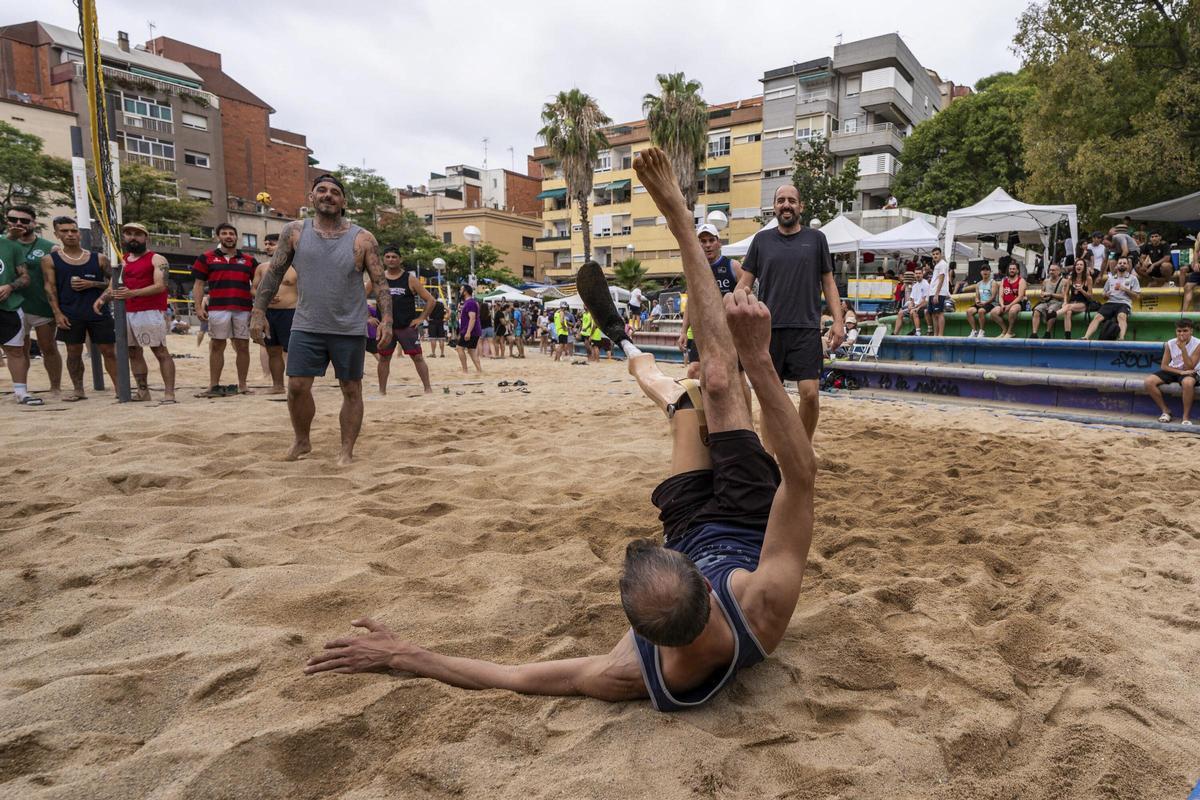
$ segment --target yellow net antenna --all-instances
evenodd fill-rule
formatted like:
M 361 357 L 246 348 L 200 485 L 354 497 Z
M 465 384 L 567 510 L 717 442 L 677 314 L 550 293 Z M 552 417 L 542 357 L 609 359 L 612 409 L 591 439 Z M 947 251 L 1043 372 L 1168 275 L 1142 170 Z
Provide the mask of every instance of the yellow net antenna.
M 104 86 L 99 33 L 95 0 L 74 0 L 79 12 L 80 27 L 78 31 L 84 54 L 84 75 L 87 94 L 87 115 L 91 136 L 92 164 L 92 180 L 88 185 L 88 192 L 98 225 L 115 254 L 119 255 L 122 250 L 117 229 L 118 216 L 109 146 L 110 136 Z

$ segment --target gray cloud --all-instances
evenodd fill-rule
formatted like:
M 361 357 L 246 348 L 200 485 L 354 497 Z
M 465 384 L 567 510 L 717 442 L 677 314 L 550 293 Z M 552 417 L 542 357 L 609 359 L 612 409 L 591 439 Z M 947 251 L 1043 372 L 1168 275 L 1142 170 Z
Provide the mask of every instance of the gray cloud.
M 933 0 L 917 4 L 878 0 L 832 5 L 670 0 L 561 5 L 477 0 L 393 3 L 364 0 L 337 3 L 213 0 L 148 7 L 137 0 L 100 0 L 100 23 L 104 38 L 115 38 L 117 29 L 128 31 L 135 42 L 148 38 L 147 19 L 157 23 L 157 33 L 222 52 L 226 71 L 276 108 L 273 125 L 304 133 L 323 165 L 349 164 L 376 167 L 393 185 L 418 184 L 448 164 L 483 162 L 482 137 L 489 137 L 489 166 L 510 166 L 509 146 L 514 148 L 518 171 L 535 144 L 541 106 L 559 90 L 577 86 L 598 98 L 603 109 L 618 122 L 640 118 L 640 98 L 654 87 L 655 73 L 681 70 L 703 83 L 707 100 L 723 102 L 760 94 L 763 70 L 830 54 L 838 33 L 850 40 L 898 31 L 921 62 L 960 84 L 1018 65 L 1009 48 L 1023 0 L 988 3 Z M 73 6 L 60 2 L 42 18 L 74 28 Z M 12 7 L 1 18 L 11 23 L 28 17 Z

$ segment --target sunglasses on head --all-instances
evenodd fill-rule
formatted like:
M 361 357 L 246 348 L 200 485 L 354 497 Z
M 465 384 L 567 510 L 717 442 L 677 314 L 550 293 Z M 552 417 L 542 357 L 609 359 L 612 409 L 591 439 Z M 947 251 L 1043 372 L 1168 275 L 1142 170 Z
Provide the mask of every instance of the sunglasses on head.
M 30 224 L 33 222 L 32 218 L 18 217 L 9 215 L 11 216 L 6 216 L 6 220 L 11 223 L 22 224 Z

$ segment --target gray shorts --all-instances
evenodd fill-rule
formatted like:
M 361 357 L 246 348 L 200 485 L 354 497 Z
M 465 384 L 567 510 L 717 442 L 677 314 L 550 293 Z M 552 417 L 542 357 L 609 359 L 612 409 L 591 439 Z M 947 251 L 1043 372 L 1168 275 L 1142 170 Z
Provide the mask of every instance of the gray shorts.
M 366 340 L 363 335 L 346 335 L 315 333 L 292 329 L 288 348 L 287 375 L 293 377 L 308 377 L 325 376 L 329 363 L 333 364 L 335 376 L 340 381 L 358 381 L 363 378 Z
M 1041 302 L 1033 308 L 1033 312 L 1041 314 L 1044 317 L 1049 318 L 1058 314 L 1064 304 L 1059 301 L 1049 301 L 1047 302 Z

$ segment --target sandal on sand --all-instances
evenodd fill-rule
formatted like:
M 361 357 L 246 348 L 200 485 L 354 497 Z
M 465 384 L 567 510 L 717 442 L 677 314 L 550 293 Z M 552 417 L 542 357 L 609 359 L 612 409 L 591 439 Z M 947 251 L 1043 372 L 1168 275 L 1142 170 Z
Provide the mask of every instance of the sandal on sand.
M 162 406 L 166 405 L 177 404 L 179 401 L 172 399 L 163 399 L 158 402 L 155 406 Z
M 89 398 L 85 395 L 73 394 L 62 397 L 62 402 L 66 402 L 71 403 L 86 400 Z
M 28 394 L 23 397 L 18 397 L 17 403 L 21 405 L 32 406 L 42 406 L 46 404 L 43 399 L 32 394 Z
M 696 411 L 699 425 L 699 430 L 702 443 L 706 446 L 709 444 L 709 434 L 703 406 L 703 400 L 699 381 L 694 379 L 685 379 L 678 381 L 679 385 L 685 389 L 687 399 L 690 401 L 690 407 Z M 684 410 L 688 406 L 680 407 L 678 402 L 667 407 L 670 415 L 678 410 Z
M 516 387 L 523 387 L 529 385 L 525 381 L 518 379 L 512 385 Z
M 506 380 L 502 380 L 496 385 L 499 387 L 505 387 L 509 386 L 509 382 Z
M 1163 423 L 1170 423 L 1172 417 L 1167 413 L 1163 413 L 1158 417 L 1158 422 Z
M 214 388 L 207 389 L 201 392 L 194 394 L 194 398 L 219 398 L 224 396 L 223 387 L 212 387 Z

